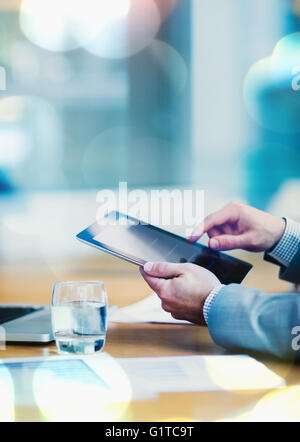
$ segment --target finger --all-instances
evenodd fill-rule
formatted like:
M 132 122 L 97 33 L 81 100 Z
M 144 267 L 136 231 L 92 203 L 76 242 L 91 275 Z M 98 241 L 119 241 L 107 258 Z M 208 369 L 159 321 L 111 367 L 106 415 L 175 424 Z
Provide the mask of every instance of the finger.
M 140 268 L 140 272 L 144 279 L 148 284 L 154 291 L 155 293 L 160 294 L 162 290 L 164 285 L 167 281 L 163 279 L 155 277 L 152 277 L 146 274 L 142 268 Z
M 209 240 L 209 247 L 214 250 L 222 250 L 243 249 L 248 247 L 248 244 L 249 240 L 246 235 L 241 235 L 237 236 L 231 235 L 220 235 Z
M 219 229 L 215 227 L 211 229 L 207 232 L 207 233 L 210 239 L 211 238 L 216 236 L 220 236 L 223 232 Z
M 187 237 L 187 241 L 192 243 L 197 241 L 203 233 L 204 225 L 204 219 L 201 223 L 194 228 L 191 234 Z
M 236 227 L 234 227 L 234 225 L 228 222 L 219 227 L 220 235 L 225 234 L 232 235 L 236 231 Z
M 222 209 L 212 214 L 208 215 L 205 219 L 203 223 L 196 227 L 191 236 L 188 238 L 190 242 L 194 242 L 198 240 L 202 235 L 212 229 L 222 225 L 228 222 L 234 222 L 237 217 L 237 212 L 234 204 L 229 204 Z
M 144 265 L 143 271 L 147 274 L 147 275 L 156 277 L 157 278 L 173 278 L 178 276 L 182 274 L 183 270 L 183 264 L 169 263 L 164 262 L 158 263 L 153 263 L 149 262 Z

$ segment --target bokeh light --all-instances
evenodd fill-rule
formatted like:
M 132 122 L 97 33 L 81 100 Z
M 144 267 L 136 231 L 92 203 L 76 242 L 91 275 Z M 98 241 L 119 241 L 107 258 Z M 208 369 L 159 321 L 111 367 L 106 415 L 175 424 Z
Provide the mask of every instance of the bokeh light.
M 161 18 L 163 21 L 167 19 L 168 17 L 173 11 L 177 5 L 179 0 L 155 0 L 156 3 L 159 9 L 160 14 Z
M 296 386 L 292 386 L 276 391 L 271 392 L 265 395 L 257 404 L 251 413 L 247 416 L 247 420 L 254 422 L 260 421 L 263 422 L 267 421 L 270 422 L 300 422 L 300 386 Z
M 36 85 L 41 71 L 41 64 L 37 55 L 34 47 L 27 41 L 15 41 L 12 46 L 10 56 L 11 69 L 14 81 L 18 82 L 23 85 Z
M 2 158 L 1 151 L 5 151 L 4 156 L 6 155 L 5 164 L 11 174 L 12 182 L 16 185 L 26 182 L 27 187 L 35 186 L 45 187 L 54 181 L 61 182 L 64 180 L 60 168 L 62 157 L 62 153 L 61 124 L 56 109 L 48 101 L 36 96 L 26 95 L 7 96 L 0 100 L 0 162 Z M 55 169 L 51 170 L 51 165 L 55 165 Z
M 290 79 L 290 77 L 294 68 L 300 66 L 300 32 L 296 32 L 288 35 L 282 38 L 277 44 L 274 49 L 272 56 L 272 74 L 275 80 L 281 77 L 281 78 L 286 79 L 286 78 Z
M 5 97 L 1 99 L 0 104 L 0 123 L 15 122 L 19 121 L 23 118 L 24 108 L 24 104 L 23 97 L 19 96 L 8 96 L 10 97 Z
M 0 422 L 10 422 L 14 421 L 15 414 L 14 403 L 15 395 L 14 390 L 14 386 L 12 377 L 3 360 L 0 363 Z
M 135 179 L 134 186 L 139 186 L 144 187 L 152 184 L 151 180 L 154 182 L 159 182 L 163 180 L 165 184 L 168 184 L 173 173 L 173 168 L 166 169 L 163 179 L 161 176 L 161 172 L 157 165 L 157 159 L 159 156 L 161 164 L 170 165 L 170 156 L 173 149 L 177 146 L 162 138 L 148 137 L 143 135 L 142 131 L 136 127 L 123 125 L 114 127 L 102 132 L 92 140 L 86 148 L 85 152 L 82 159 L 82 171 L 85 182 L 88 186 L 100 189 L 99 183 L 100 179 L 108 187 L 116 188 L 120 181 L 127 181 L 129 186 L 132 185 L 129 180 L 134 173 Z M 152 171 L 151 176 L 145 176 L 144 165 L 146 164 L 148 169 Z M 170 123 L 171 116 L 167 122 Z
M 251 358 L 244 356 L 237 356 L 233 359 L 230 357 L 222 359 L 222 364 L 218 364 L 218 356 L 214 357 L 204 357 L 206 370 L 212 381 L 219 387 L 224 390 L 231 391 L 231 390 L 240 391 L 244 394 L 245 392 L 245 386 L 249 390 L 260 390 L 277 388 L 284 386 L 285 382 L 283 379 L 265 368 L 262 364 Z
M 35 372 L 33 382 L 33 390 L 36 403 L 44 417 L 50 421 L 109 421 L 119 419 L 125 414 L 132 397 L 132 392 L 130 383 L 126 374 L 115 359 L 106 354 L 102 354 L 101 357 L 91 357 L 88 363 L 90 367 L 96 366 L 97 376 L 92 371 L 88 377 L 82 378 L 82 372 L 75 371 L 73 376 L 64 370 L 50 370 L 48 360 L 43 361 Z M 72 360 L 67 361 L 67 363 L 72 371 Z M 86 366 L 87 374 L 91 369 Z M 53 358 L 49 360 L 53 365 Z M 77 358 L 77 362 L 81 363 Z
M 286 36 L 277 43 L 271 56 L 261 60 L 254 64 L 250 69 L 245 79 L 244 86 L 244 99 L 247 110 L 253 119 L 262 126 L 275 132 L 282 133 L 291 134 L 300 132 L 300 107 L 299 92 L 295 87 L 296 75 L 300 73 L 300 33 L 298 32 Z
M 77 48 L 79 44 L 74 35 L 74 30 L 76 23 L 76 9 L 77 1 L 66 0 L 62 1 L 56 0 L 46 0 L 42 1 L 36 0 L 23 0 L 20 11 L 20 24 L 24 33 L 30 41 L 43 48 L 48 50 L 59 51 L 69 50 Z M 72 4 L 75 4 L 72 10 Z
M 54 51 L 63 51 L 76 49 L 95 37 L 106 25 L 127 15 L 130 7 L 130 0 L 111 0 L 108 2 L 104 0 L 45 0 L 42 2 L 39 0 L 23 0 L 20 11 L 20 21 L 21 27 L 27 38 L 37 45 L 43 48 Z
M 23 0 L 20 11 L 20 24 L 24 33 L 31 42 L 45 49 L 55 51 L 64 51 L 73 50 L 79 47 L 84 47 L 93 54 L 106 58 L 125 58 L 137 53 L 151 43 L 157 33 L 160 26 L 161 20 L 158 8 L 154 0 L 66 0 L 62 2 L 58 0 Z
M 182 56 L 175 48 L 164 42 L 159 40 L 154 40 L 152 44 L 150 45 L 149 50 L 159 69 L 161 69 L 166 77 L 170 86 L 172 93 L 179 94 L 184 92 L 187 83 L 188 77 L 188 70 L 186 62 Z
M 98 56 L 105 58 L 119 59 L 129 57 L 139 52 L 149 45 L 154 39 L 160 27 L 161 19 L 158 8 L 154 0 L 130 0 L 130 6 L 127 15 L 119 16 L 109 16 L 106 20 L 102 22 L 97 36 L 84 46 L 88 51 Z
M 126 126 L 118 126 L 105 130 L 95 137 L 88 145 L 85 150 L 82 160 L 82 171 L 85 182 L 88 186 L 96 188 L 99 187 L 99 177 L 101 177 L 101 181 L 105 182 L 114 187 L 123 179 L 126 168 L 126 154 L 128 143 L 130 128 Z

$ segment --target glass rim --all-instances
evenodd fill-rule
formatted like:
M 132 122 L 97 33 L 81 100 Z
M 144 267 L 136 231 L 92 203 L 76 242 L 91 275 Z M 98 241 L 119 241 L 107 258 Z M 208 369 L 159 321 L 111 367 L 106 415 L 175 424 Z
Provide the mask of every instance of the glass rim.
M 106 287 L 104 282 L 102 281 L 93 281 L 89 280 L 91 281 L 70 281 L 58 282 L 54 283 L 52 293 L 51 302 L 51 306 L 58 305 L 62 303 L 63 302 L 59 299 L 60 295 L 56 292 L 59 292 L 59 289 L 65 288 L 69 288 L 92 287 L 96 287 L 100 288 L 101 292 L 101 297 L 102 295 L 103 299 L 106 306 L 108 301 L 107 296 Z M 95 298 L 94 302 L 99 302 L 99 298 Z M 74 296 L 74 300 L 79 300 L 77 296 Z M 84 302 L 88 301 L 86 299 L 82 299 L 83 303 Z M 58 299 L 56 298 L 58 295 Z
M 102 281 L 92 280 L 88 280 L 90 281 L 69 281 L 55 282 L 54 284 L 54 288 L 57 286 L 77 286 L 94 285 L 100 285 L 103 287 L 105 287 L 105 283 Z

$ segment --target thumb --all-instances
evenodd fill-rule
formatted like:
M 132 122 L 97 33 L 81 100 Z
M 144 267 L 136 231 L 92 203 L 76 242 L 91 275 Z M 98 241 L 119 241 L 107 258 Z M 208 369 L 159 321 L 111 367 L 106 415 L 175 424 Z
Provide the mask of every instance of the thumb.
M 241 248 L 242 249 L 247 246 L 246 242 L 247 238 L 243 235 L 220 235 L 214 237 L 209 240 L 209 247 L 214 250 L 229 250 Z
M 154 263 L 149 262 L 144 265 L 144 272 L 148 275 L 153 276 L 159 278 L 172 278 L 178 276 L 182 273 L 181 268 L 182 264 L 168 263 L 167 262 L 155 263 Z

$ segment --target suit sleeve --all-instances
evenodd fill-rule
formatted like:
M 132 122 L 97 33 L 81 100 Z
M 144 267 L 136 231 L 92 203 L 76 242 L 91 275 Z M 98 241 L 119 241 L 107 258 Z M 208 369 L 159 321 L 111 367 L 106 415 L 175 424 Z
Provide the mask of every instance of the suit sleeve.
M 252 289 L 235 284 L 231 284 L 221 289 L 212 302 L 208 316 L 208 327 L 211 335 L 216 344 L 227 349 L 244 349 L 272 354 L 280 358 L 286 358 L 295 357 L 300 360 L 300 351 L 293 350 L 292 345 L 293 338 L 292 331 L 294 327 L 300 326 L 300 293 L 287 293 L 270 295 L 258 290 Z
M 281 239 L 275 247 L 269 252 L 265 254 L 265 260 L 281 266 L 279 278 L 296 284 L 300 284 L 300 224 L 290 219 L 285 219 L 286 223 L 286 229 Z
M 280 358 L 296 358 L 300 360 L 300 350 L 297 350 L 298 346 L 293 345 L 294 338 L 293 331 L 296 326 L 299 331 L 300 321 L 300 293 L 289 293 L 270 295 L 258 290 L 247 288 L 240 285 L 232 284 L 222 288 L 211 300 L 206 312 L 208 328 L 212 337 L 217 344 L 228 349 L 244 349 L 272 354 Z M 286 218 L 286 228 L 284 234 L 274 249 L 265 255 L 265 259 L 280 266 L 279 278 L 300 285 L 300 224 Z
M 292 261 L 289 265 L 288 267 L 281 266 L 279 274 L 280 279 L 282 279 L 296 284 L 300 284 L 300 247 Z M 279 264 L 272 258 L 267 255 L 265 255 L 265 260 L 271 262 L 275 264 Z

